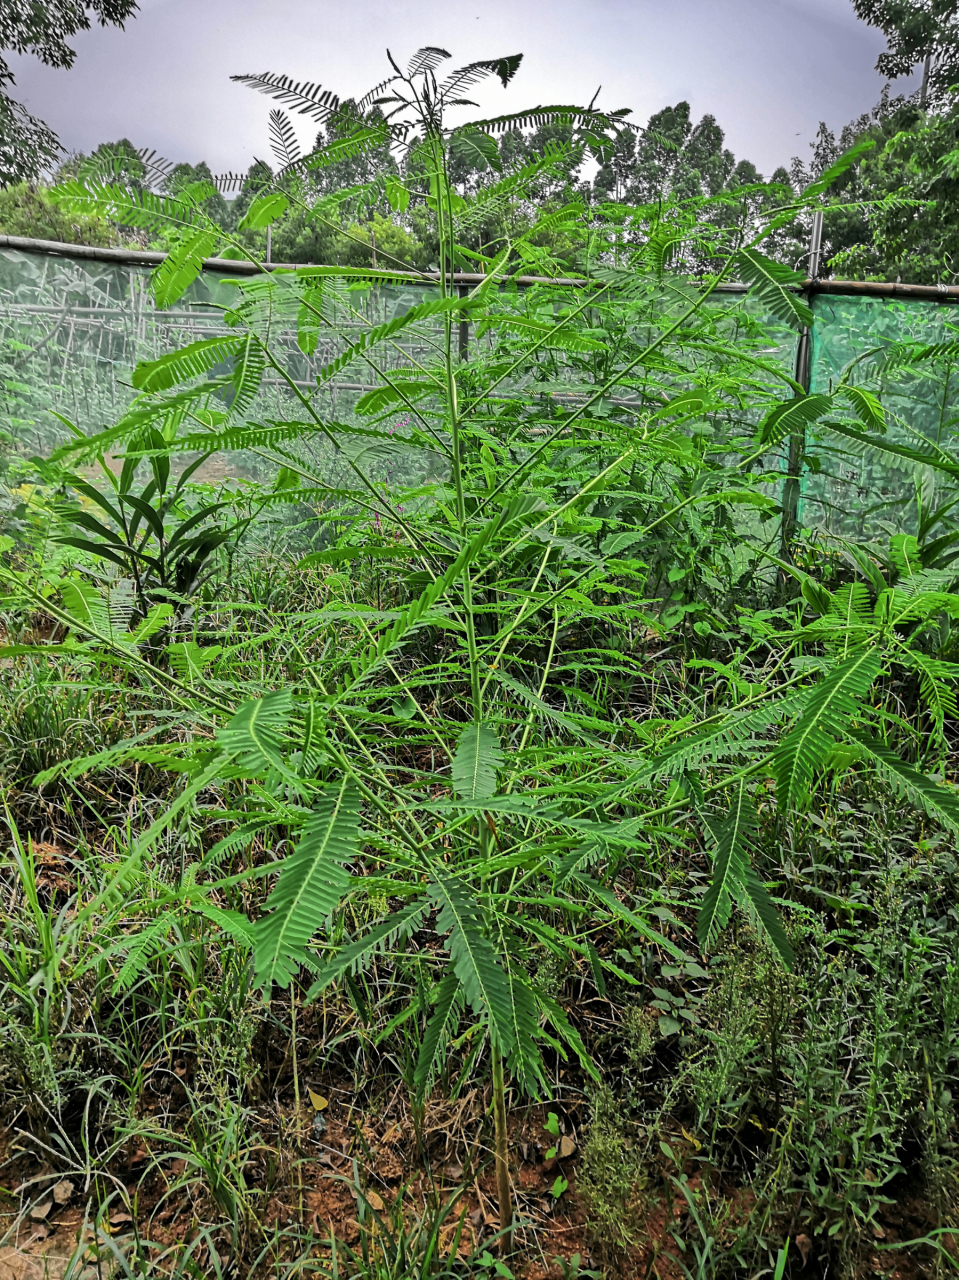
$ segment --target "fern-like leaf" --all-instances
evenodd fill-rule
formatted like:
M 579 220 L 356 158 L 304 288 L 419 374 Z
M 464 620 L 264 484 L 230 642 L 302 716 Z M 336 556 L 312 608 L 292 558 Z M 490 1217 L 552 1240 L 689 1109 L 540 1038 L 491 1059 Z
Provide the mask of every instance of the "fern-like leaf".
M 435 1077 L 442 1052 L 454 1033 L 462 1012 L 462 988 L 456 973 L 448 973 L 435 988 L 435 1006 L 427 1025 L 417 1058 L 414 1074 L 415 1097 L 417 1105 L 422 1105 Z
M 171 926 L 171 918 L 166 912 L 147 927 L 130 938 L 125 960 L 114 980 L 112 994 L 115 996 L 122 992 L 128 992 L 135 981 L 143 972 L 152 957 L 159 949 Z
M 388 653 L 410 635 L 414 629 L 421 625 L 431 609 L 435 606 L 494 536 L 503 531 L 512 523 L 526 515 L 541 508 L 541 501 L 534 497 L 522 497 L 515 499 L 475 535 L 461 550 L 449 568 L 438 578 L 410 605 L 399 616 L 391 628 L 384 632 L 364 656 L 351 666 L 353 681 L 344 692 L 348 692 L 380 665 Z
M 829 422 L 829 430 L 866 448 L 926 467 L 943 472 L 955 478 L 959 478 L 959 464 L 941 449 L 931 444 L 927 447 L 920 445 L 910 446 L 875 435 L 864 432 L 839 422 Z
M 880 654 L 873 648 L 866 648 L 854 654 L 828 674 L 810 693 L 799 721 L 786 736 L 771 758 L 771 767 L 776 780 L 779 803 L 783 808 L 800 804 L 807 796 L 815 770 L 823 765 L 833 744 L 847 733 L 881 668 Z
M 794 962 L 794 953 L 775 904 L 752 867 L 747 865 L 742 883 L 733 887 L 733 892 L 757 933 L 769 943 L 787 969 L 792 969 Z
M 270 112 L 269 131 L 271 147 L 281 170 L 286 170 L 295 165 L 301 158 L 301 150 L 292 124 L 286 112 L 279 109 L 275 109 Z
M 539 1031 L 539 1011 L 534 994 L 526 978 L 513 966 L 508 975 L 513 1046 L 507 1060 L 508 1069 L 522 1091 L 527 1095 L 538 1096 L 543 1083 L 542 1060 L 536 1041 Z
M 235 356 L 243 341 L 240 337 L 229 336 L 200 340 L 178 350 L 168 353 L 153 361 L 144 361 L 137 364 L 131 378 L 132 385 L 141 392 L 152 393 L 164 391 L 182 383 L 204 375 L 212 368 Z
M 631 112 L 627 107 L 610 112 L 603 112 L 595 109 L 564 105 L 537 106 L 524 111 L 469 122 L 467 126 L 496 133 L 515 129 L 526 130 L 554 124 L 562 124 L 574 129 L 589 128 L 594 131 L 598 130 L 623 127 L 625 116 Z
M 227 724 L 218 731 L 217 740 L 224 753 L 230 757 L 240 776 L 258 777 L 274 768 L 284 774 L 288 772 L 282 753 L 282 736 L 288 725 L 292 709 L 292 696 L 289 690 L 282 690 L 244 703 Z
M 476 1014 L 486 1019 L 492 1040 L 507 1058 L 513 1048 L 512 998 L 508 979 L 499 957 L 484 931 L 481 908 L 464 883 L 454 875 L 436 869 L 431 878 L 430 895 L 438 910 L 437 930 L 448 935 L 447 945 L 455 975 L 462 986 L 466 999 Z
M 243 341 L 234 358 L 234 366 L 229 386 L 225 390 L 231 411 L 236 414 L 244 414 L 249 410 L 260 388 L 266 365 L 266 354 L 264 346 L 254 334 L 249 333 Z
M 324 121 L 339 108 L 340 100 L 338 96 L 322 89 L 319 84 L 311 82 L 294 82 L 288 76 L 268 73 L 237 75 L 229 77 L 235 82 L 243 84 L 284 103 L 301 114 L 306 114 L 318 121 Z
M 767 940 L 787 968 L 792 968 L 794 955 L 775 905 L 751 865 L 750 858 L 759 829 L 758 815 L 745 779 L 741 779 L 735 786 L 727 815 L 719 822 L 707 822 L 715 841 L 712 878 L 702 903 L 697 924 L 697 936 L 702 951 L 710 950 L 729 919 L 733 899 L 739 904 L 758 933 Z
M 955 835 L 959 835 L 959 797 L 954 790 L 936 782 L 904 762 L 894 750 L 862 731 L 852 729 L 848 735 L 860 748 L 860 759 L 872 764 L 878 774 L 893 790 Z
M 813 323 L 813 313 L 809 307 L 795 292 L 797 286 L 801 284 L 804 278 L 801 274 L 782 264 L 775 262 L 753 248 L 741 248 L 736 255 L 737 263 L 744 282 L 750 285 L 755 296 L 775 319 L 796 327 L 811 327 Z
M 190 204 L 168 196 L 160 196 L 148 190 L 132 190 L 120 184 L 103 184 L 92 182 L 70 181 L 55 187 L 51 194 L 54 200 L 65 212 L 106 219 L 124 225 L 157 231 L 177 226 L 186 228 L 192 225 L 195 211 Z
M 762 443 L 772 445 L 777 444 L 791 434 L 802 432 L 806 427 L 824 416 L 832 406 L 832 398 L 827 395 L 798 396 L 778 405 L 768 414 L 760 429 L 759 438 Z
M 453 72 L 440 86 L 439 93 L 443 99 L 449 99 L 453 94 L 460 93 L 491 76 L 498 76 L 504 88 L 508 86 L 510 81 L 519 69 L 523 55 L 519 54 L 497 59 L 476 61 Z
M 419 49 L 413 56 L 408 64 L 407 76 L 411 79 L 418 75 L 427 74 L 437 69 L 441 63 L 450 59 L 452 55 L 447 51 L 439 47 L 428 46 Z
M 464 298 L 450 297 L 412 306 L 406 313 L 367 331 L 338 357 L 319 370 L 316 376 L 318 383 L 326 382 L 351 364 L 361 355 L 379 343 L 398 334 L 411 325 L 444 312 L 460 310 L 464 307 Z
M 900 654 L 900 661 L 919 675 L 920 691 L 934 725 L 936 733 L 941 736 L 946 715 L 954 719 L 958 714 L 956 691 L 945 681 L 959 678 L 959 665 L 934 659 L 917 650 L 906 650 Z
M 297 970 L 307 958 L 307 945 L 321 924 L 334 914 L 350 883 L 346 867 L 357 855 L 359 840 L 360 796 L 351 780 L 343 778 L 340 782 L 326 789 L 306 825 L 295 850 L 282 864 L 279 879 L 266 904 L 266 913 L 253 926 L 255 979 L 258 985 L 268 989 L 275 983 L 283 988 L 288 987 Z
M 866 389 L 853 386 L 846 386 L 842 393 L 852 406 L 854 411 L 869 431 L 884 433 L 886 429 L 885 412 L 881 403 L 877 396 Z
M 335 955 L 319 968 L 315 981 L 307 993 L 307 1002 L 316 998 L 322 991 L 347 974 L 356 974 L 368 966 L 377 955 L 400 940 L 408 937 L 420 924 L 429 904 L 426 900 L 421 899 L 406 906 L 371 929 L 360 938 L 340 948 Z
M 749 854 L 758 830 L 758 817 L 744 778 L 735 787 L 727 817 L 712 827 L 715 838 L 712 876 L 701 906 L 697 923 L 697 937 L 702 951 L 710 950 L 729 919 L 734 888 L 743 885 L 749 863 Z
M 456 749 L 451 761 L 451 779 L 458 795 L 463 799 L 471 801 L 490 799 L 495 793 L 497 784 L 496 772 L 503 766 L 503 758 L 498 735 L 491 725 L 484 723 L 471 723 L 464 728 L 459 737 Z
M 806 198 L 826 193 L 833 184 L 852 167 L 858 163 L 862 156 L 875 147 L 875 139 L 866 137 L 859 140 L 822 173 L 819 178 L 807 186 L 802 195 Z
M 157 307 L 163 309 L 175 303 L 202 271 L 204 261 L 214 253 L 221 238 L 221 231 L 202 228 L 185 234 L 178 245 L 171 251 L 153 274 L 151 284 Z

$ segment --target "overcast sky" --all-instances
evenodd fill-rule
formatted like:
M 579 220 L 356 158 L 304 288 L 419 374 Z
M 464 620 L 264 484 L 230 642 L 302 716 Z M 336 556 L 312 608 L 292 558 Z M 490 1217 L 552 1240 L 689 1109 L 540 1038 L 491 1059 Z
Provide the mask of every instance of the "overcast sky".
M 140 0 L 140 12 L 124 30 L 96 28 L 74 40 L 78 55 L 73 70 L 52 70 L 29 58 L 15 58 L 16 96 L 56 130 L 68 150 L 85 150 L 123 136 L 174 161 L 207 161 L 215 172 L 246 169 L 254 157 L 268 158 L 268 99 L 228 80 L 230 74 L 269 71 L 318 82 L 342 96 L 358 96 L 387 74 L 386 46 L 402 64 L 422 45 L 441 45 L 460 63 L 523 51 L 524 63 L 508 91 L 494 83 L 481 94 L 482 107 L 500 113 L 540 103 L 587 103 L 601 83 L 600 106 L 630 107 L 639 123 L 661 107 L 687 99 L 695 115 L 715 114 L 736 157 L 751 159 L 766 176 L 796 153 L 806 158 L 820 119 L 835 129 L 877 102 L 883 83 L 873 68 L 884 37 L 855 18 L 851 0 L 444 0 L 187 0 Z M 302 139 L 312 138 L 308 121 Z

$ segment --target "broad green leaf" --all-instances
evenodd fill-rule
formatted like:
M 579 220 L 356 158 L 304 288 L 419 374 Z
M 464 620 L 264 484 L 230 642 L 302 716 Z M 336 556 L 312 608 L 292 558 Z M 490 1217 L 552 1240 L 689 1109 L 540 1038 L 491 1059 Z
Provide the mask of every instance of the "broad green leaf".
M 181 679 L 190 682 L 202 678 L 206 667 L 218 658 L 222 651 L 222 646 L 218 645 L 200 646 L 197 642 L 191 640 L 169 644 L 166 650 L 175 674 Z
M 238 224 L 238 230 L 261 229 L 275 222 L 286 210 L 289 206 L 289 198 L 281 193 L 264 194 L 254 200 L 247 212 Z

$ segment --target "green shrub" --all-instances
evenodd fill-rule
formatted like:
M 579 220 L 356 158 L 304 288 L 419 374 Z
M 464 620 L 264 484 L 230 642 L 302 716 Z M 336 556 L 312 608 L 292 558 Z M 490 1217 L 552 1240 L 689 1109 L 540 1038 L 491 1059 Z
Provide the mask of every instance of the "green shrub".
M 45 189 L 22 183 L 0 188 L 0 234 L 99 247 L 117 246 L 123 243 L 118 231 L 104 217 L 65 213 L 60 206 L 53 202 Z

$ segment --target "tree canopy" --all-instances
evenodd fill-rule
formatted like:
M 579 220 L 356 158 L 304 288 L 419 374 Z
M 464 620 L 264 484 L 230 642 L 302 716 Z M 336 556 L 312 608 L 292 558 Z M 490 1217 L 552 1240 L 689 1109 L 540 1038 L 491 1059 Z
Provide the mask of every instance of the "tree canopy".
M 6 92 L 6 87 L 15 84 L 12 70 L 2 54 L 9 53 L 36 55 L 47 66 L 70 69 L 75 59 L 75 50 L 66 42 L 80 31 L 90 29 L 92 16 L 102 25 L 120 26 L 138 10 L 135 0 L 5 0 L 0 7 L 0 185 L 36 180 L 44 170 L 50 168 L 62 151 L 59 140 L 49 127 L 31 115 Z
M 925 65 L 920 104 L 925 106 L 927 93 L 939 97 L 959 80 L 959 0 L 852 0 L 856 14 L 870 25 L 879 28 L 887 38 L 888 49 L 877 60 L 876 69 L 892 80 L 911 74 L 919 64 Z

